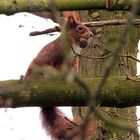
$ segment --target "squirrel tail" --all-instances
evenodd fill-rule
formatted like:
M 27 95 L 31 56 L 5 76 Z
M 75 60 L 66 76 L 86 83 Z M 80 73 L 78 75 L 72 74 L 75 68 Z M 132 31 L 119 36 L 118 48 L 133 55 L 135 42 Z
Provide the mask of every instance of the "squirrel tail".
M 69 121 L 68 121 L 60 110 L 56 107 L 41 107 L 41 116 L 42 126 L 48 134 L 50 134 L 52 137 L 53 138 L 57 140 L 59 140 L 64 138 L 66 133 L 73 127 L 73 124 Z

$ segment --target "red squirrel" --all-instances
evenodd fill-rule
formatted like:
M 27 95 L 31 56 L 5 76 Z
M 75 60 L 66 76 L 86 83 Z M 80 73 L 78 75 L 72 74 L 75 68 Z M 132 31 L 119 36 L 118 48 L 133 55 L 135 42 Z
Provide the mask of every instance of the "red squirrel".
M 77 67 L 77 60 L 75 60 L 75 57 L 72 48 L 68 48 L 66 48 L 72 46 L 74 50 L 76 50 L 80 48 L 85 48 L 87 45 L 89 40 L 92 36 L 93 35 L 91 31 L 84 25 L 82 23 L 77 12 L 72 11 L 70 12 L 64 12 L 65 19 L 64 24 L 64 29 L 59 37 L 55 40 L 45 46 L 38 54 L 33 60 L 30 64 L 25 76 L 25 80 L 31 79 L 34 78 L 33 69 L 36 67 L 43 67 L 50 66 L 58 70 L 61 70 L 61 68 L 65 62 L 66 52 L 68 49 L 71 51 L 68 53 L 73 53 L 73 67 Z M 47 133 L 51 135 L 53 139 L 58 140 L 64 139 L 64 136 L 73 126 L 75 124 L 67 120 L 63 114 L 59 111 L 57 107 L 45 106 L 41 108 L 41 115 L 42 125 L 45 129 Z M 70 44 L 70 46 L 66 46 L 65 41 L 64 43 L 64 38 L 62 37 L 65 31 L 66 31 L 67 39 Z M 40 77 L 42 78 L 44 77 L 43 73 L 40 72 Z

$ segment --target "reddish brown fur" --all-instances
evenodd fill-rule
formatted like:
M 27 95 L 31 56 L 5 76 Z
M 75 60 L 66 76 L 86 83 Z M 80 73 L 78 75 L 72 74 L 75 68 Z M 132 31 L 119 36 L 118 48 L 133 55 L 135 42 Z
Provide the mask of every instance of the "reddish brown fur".
M 81 136 L 85 136 L 87 139 L 87 136 L 89 140 L 91 136 L 92 138 L 94 134 L 95 136 L 96 130 L 96 119 L 94 118 L 93 120 L 93 118 L 89 120 L 86 122 L 84 129 L 83 127 L 83 130 L 82 130 L 76 135 L 74 140 L 81 140 Z M 84 122 L 79 118 L 77 118 L 74 120 L 77 124 L 81 124 L 81 122 Z
M 65 54 L 64 53 L 66 50 L 66 48 L 62 46 L 64 46 L 63 42 L 61 38 L 58 38 L 52 42 L 48 44 L 40 51 L 35 59 L 34 58 L 30 65 L 26 73 L 25 78 L 26 80 L 31 79 L 34 77 L 33 69 L 38 66 L 42 67 L 49 66 L 54 67 L 52 68 L 60 69 L 62 65 L 63 64 L 65 59 L 64 58 Z M 57 47 L 58 46 L 60 47 Z
M 47 45 L 39 52 L 37 56 L 30 64 L 25 76 L 25 80 L 31 79 L 34 78 L 34 74 L 33 72 L 34 68 L 39 66 L 42 67 L 50 66 L 56 69 L 61 70 L 63 64 L 65 64 L 66 58 L 66 53 L 67 49 L 68 49 L 63 40 L 62 35 L 55 40 Z M 52 137 L 58 140 L 62 139 L 66 132 L 73 127 L 73 123 L 64 118 L 66 117 L 55 107 L 41 107 L 41 113 L 42 125 L 48 133 L 50 133 Z M 67 20 L 65 20 L 65 28 L 67 31 L 67 38 L 69 42 L 73 48 L 79 46 L 82 48 L 86 47 L 88 40 L 92 35 L 92 32 L 85 26 L 80 22 L 80 19 L 77 13 L 73 12 L 65 12 L 65 16 Z M 76 70 L 78 65 L 77 61 L 74 61 L 74 68 L 76 64 Z M 44 74 L 40 72 L 39 75 L 42 79 L 44 75 Z M 71 54 L 72 52 L 72 51 L 69 47 L 70 51 Z M 63 31 L 62 34 L 63 36 Z
M 65 11 L 67 12 L 63 12 L 65 19 L 65 25 L 67 22 L 68 18 L 66 17 L 73 17 L 75 22 L 77 23 L 81 23 L 80 18 L 78 13 L 74 11 Z

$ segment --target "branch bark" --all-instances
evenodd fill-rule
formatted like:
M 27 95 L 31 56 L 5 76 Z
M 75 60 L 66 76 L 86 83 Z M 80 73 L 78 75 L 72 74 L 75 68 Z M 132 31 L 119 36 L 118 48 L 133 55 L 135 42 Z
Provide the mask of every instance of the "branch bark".
M 124 25 L 129 22 L 128 21 L 127 19 L 122 19 L 118 20 L 120 19 L 114 19 L 116 20 L 112 20 L 100 21 L 88 22 L 82 23 L 88 27 L 98 27 L 102 26 L 115 25 Z M 140 25 L 140 19 L 133 19 L 131 23 L 135 25 Z
M 88 22 L 84 22 L 83 24 L 88 27 L 98 27 L 102 26 L 117 25 L 124 25 L 129 21 L 125 19 L 119 19 L 121 20 L 116 19 L 118 20 L 113 20 L 99 21 Z M 48 29 L 41 31 L 35 31 L 30 33 L 30 36 L 33 36 L 45 34 L 55 32 L 60 32 L 61 30 L 62 29 L 58 26 L 54 26 L 56 27 Z M 134 25 L 140 25 L 140 19 L 135 19 L 130 22 Z
M 89 97 L 84 89 L 80 88 L 76 83 L 66 83 L 63 81 L 52 81 L 42 80 L 24 81 L 16 80 L 14 81 L 0 81 L 0 106 L 3 107 L 7 107 L 7 102 L 8 102 L 12 103 L 12 107 L 31 106 L 41 106 L 46 105 L 51 106 L 49 105 L 58 106 L 86 106 L 88 102 L 88 97 Z M 102 90 L 100 102 L 101 106 L 110 107 L 116 107 L 120 108 L 129 107 L 133 106 L 140 105 L 140 93 L 139 95 L 140 87 L 140 83 L 131 81 L 132 80 L 126 80 L 126 78 L 120 77 L 110 77 L 106 83 L 106 84 Z M 83 79 L 92 91 L 96 91 L 95 90 L 98 84 L 101 79 L 99 78 L 94 79 L 90 78 L 88 79 Z
M 110 5 L 108 2 L 108 0 L 73 0 L 55 0 L 56 7 L 61 11 L 70 10 L 85 10 L 96 9 L 100 10 L 104 9 L 113 10 L 112 6 L 113 8 L 114 6 L 115 10 L 130 10 L 135 1 L 136 2 L 137 1 L 139 0 L 122 0 L 115 4 L 115 8 L 114 5 Z M 28 11 L 29 12 L 44 11 L 48 11 L 51 9 L 49 5 L 49 0 L 0 0 L 0 13 L 11 14 L 18 12 Z

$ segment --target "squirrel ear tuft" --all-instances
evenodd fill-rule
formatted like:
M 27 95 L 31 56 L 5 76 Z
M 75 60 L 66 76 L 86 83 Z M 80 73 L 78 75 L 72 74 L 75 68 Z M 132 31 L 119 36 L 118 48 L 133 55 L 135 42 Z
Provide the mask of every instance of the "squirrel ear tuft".
M 80 18 L 78 13 L 74 11 L 66 11 L 68 12 L 63 12 L 65 18 L 64 22 L 66 22 L 64 23 L 68 25 L 69 24 L 71 26 L 73 26 L 81 23 Z

